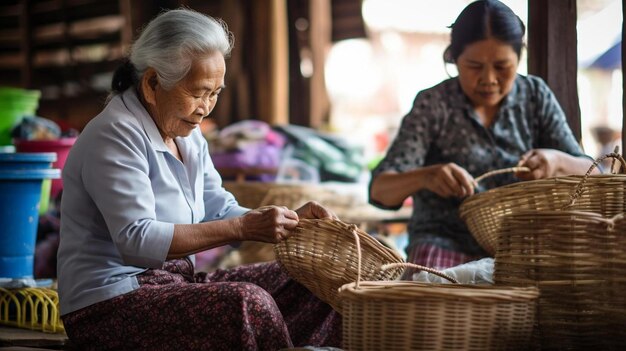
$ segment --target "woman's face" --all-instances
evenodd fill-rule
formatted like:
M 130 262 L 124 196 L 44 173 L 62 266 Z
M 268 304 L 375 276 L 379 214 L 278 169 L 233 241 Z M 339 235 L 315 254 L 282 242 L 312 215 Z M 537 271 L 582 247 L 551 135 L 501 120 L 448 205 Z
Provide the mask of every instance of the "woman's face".
M 512 46 L 495 39 L 486 39 L 467 45 L 462 53 L 458 58 L 456 62 L 459 74 L 460 83 L 463 91 L 473 103 L 474 107 L 496 107 L 512 89 L 519 63 L 519 59 Z
M 225 62 L 223 55 L 217 51 L 200 57 L 192 62 L 191 68 L 187 75 L 173 87 L 167 90 L 155 79 L 149 77 L 150 72 L 145 72 L 148 76 L 146 84 L 150 86 L 144 89 L 144 98 L 148 103 L 150 113 L 165 141 L 179 137 L 189 136 L 193 130 L 199 126 L 203 118 L 209 115 L 215 106 L 220 92 L 224 88 Z

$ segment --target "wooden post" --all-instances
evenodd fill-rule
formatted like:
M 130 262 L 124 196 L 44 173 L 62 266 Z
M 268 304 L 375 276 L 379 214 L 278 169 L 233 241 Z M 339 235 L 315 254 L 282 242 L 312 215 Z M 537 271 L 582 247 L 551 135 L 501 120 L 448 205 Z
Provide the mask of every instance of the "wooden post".
M 622 82 L 623 86 L 622 95 L 622 111 L 623 115 L 622 128 L 622 150 L 620 150 L 620 154 L 624 154 L 624 147 L 626 147 L 626 96 L 623 94 L 626 89 L 626 49 L 624 45 L 626 38 L 626 26 L 623 20 L 622 25 L 622 47 L 621 54 L 622 76 Z M 622 0 L 622 4 L 623 18 L 626 18 L 626 0 Z
M 569 125 L 579 143 L 581 139 L 581 117 L 577 88 L 577 36 L 576 27 L 577 21 L 576 0 L 549 1 L 545 0 L 528 0 L 529 13 L 528 28 L 528 72 L 544 79 L 555 94 L 566 115 Z
M 23 63 L 21 69 L 21 86 L 24 88 L 32 88 L 33 68 L 32 33 L 30 19 L 30 0 L 21 0 L 20 3 L 21 9 L 19 17 L 19 25 L 21 41 L 21 52 Z

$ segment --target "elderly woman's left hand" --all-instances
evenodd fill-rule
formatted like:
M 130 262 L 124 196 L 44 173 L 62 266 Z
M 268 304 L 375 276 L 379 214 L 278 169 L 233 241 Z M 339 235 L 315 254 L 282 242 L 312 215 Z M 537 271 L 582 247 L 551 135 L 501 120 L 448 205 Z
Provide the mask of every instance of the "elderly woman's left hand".
M 300 218 L 313 218 L 311 219 L 320 218 L 328 218 L 337 219 L 337 216 L 333 212 L 314 201 L 312 201 L 307 203 L 301 207 L 295 210 Z

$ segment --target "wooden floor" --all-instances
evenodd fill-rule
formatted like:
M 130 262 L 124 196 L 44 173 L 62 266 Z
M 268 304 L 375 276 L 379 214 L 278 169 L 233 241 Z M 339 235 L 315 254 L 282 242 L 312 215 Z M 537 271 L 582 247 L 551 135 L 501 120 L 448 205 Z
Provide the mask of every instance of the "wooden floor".
M 68 341 L 67 336 L 63 333 L 46 333 L 25 329 L 0 326 L 0 351 L 34 351 L 57 350 L 63 350 Z

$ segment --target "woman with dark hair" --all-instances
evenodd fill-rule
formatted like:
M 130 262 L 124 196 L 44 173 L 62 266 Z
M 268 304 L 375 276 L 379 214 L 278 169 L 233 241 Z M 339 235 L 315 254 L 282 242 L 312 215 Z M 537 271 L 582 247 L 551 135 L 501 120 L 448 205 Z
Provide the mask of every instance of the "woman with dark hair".
M 463 10 L 451 27 L 451 42 L 444 54 L 444 61 L 457 65 L 458 75 L 421 92 L 416 96 L 412 109 L 404 118 L 398 133 L 384 158 L 373 171 L 369 191 L 371 203 L 382 208 L 397 209 L 409 195 L 413 201 L 413 212 L 409 225 L 408 261 L 430 267 L 443 269 L 487 256 L 475 240 L 459 217 L 458 210 L 463 199 L 475 193 L 474 177 L 492 170 L 518 166 L 528 167 L 530 171 L 494 176 L 481 181 L 477 189 L 493 188 L 517 181 L 585 173 L 593 161 L 585 156 L 567 124 L 565 116 L 554 95 L 544 81 L 531 75 L 523 76 L 517 73 L 525 30 L 524 22 L 508 7 L 497 0 L 479 0 L 471 3 Z
M 79 350 L 276 350 L 296 346 L 341 346 L 341 316 L 301 285 L 290 279 L 283 267 L 274 262 L 206 273 L 194 271 L 194 253 L 229 243 L 248 240 L 275 243 L 291 235 L 300 218 L 333 218 L 333 213 L 316 203 L 310 202 L 295 210 L 274 206 L 249 209 L 239 206 L 234 197 L 224 189 L 210 158 L 207 144 L 198 127 L 213 109 L 224 86 L 225 60 L 232 47 L 232 37 L 222 22 L 195 11 L 181 9 L 164 12 L 149 23 L 132 46 L 129 60 L 116 71 L 112 84 L 112 95 L 103 111 L 89 122 L 72 148 L 63 171 L 64 191 L 61 207 L 62 217 L 58 255 L 58 288 L 62 320 L 72 345 Z

